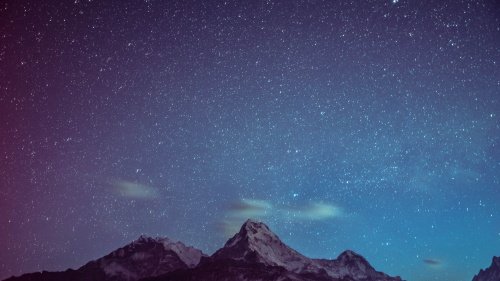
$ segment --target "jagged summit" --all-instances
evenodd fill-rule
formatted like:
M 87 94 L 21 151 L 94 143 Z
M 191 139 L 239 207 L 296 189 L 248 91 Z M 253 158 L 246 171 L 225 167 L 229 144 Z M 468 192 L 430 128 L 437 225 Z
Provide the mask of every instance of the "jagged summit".
M 337 261 L 341 263 L 345 263 L 354 261 L 354 260 L 360 263 L 367 264 L 369 264 L 367 260 L 361 255 L 358 254 L 353 251 L 349 250 L 346 250 L 339 255 L 336 260 Z
M 174 252 L 181 260 L 185 264 L 189 267 L 195 267 L 199 262 L 201 257 L 206 255 L 201 252 L 201 251 L 190 246 L 188 247 L 183 243 L 179 241 L 175 242 L 166 237 L 159 237 L 153 238 L 142 234 L 139 238 L 123 248 L 124 249 L 131 248 L 133 252 L 135 247 L 143 248 L 145 247 L 148 248 L 163 247 L 164 250 Z M 112 254 L 117 252 L 122 253 L 121 249 L 120 249 L 112 253 Z
M 145 235 L 141 235 L 138 239 L 133 241 L 131 244 L 135 244 L 152 243 L 161 243 L 167 245 L 173 243 L 169 238 L 165 237 L 159 237 L 153 238 Z
M 252 242 L 261 241 L 257 238 L 261 238 L 269 237 L 265 240 L 280 239 L 271 231 L 267 225 L 261 222 L 255 221 L 249 218 L 242 226 L 239 232 L 227 241 L 224 247 L 231 247 L 243 240 L 246 239 L 245 241 L 249 242 L 254 241 Z
M 481 269 L 478 274 L 473 277 L 472 281 L 499 281 L 500 279 L 500 255 L 499 257 L 493 256 L 491 266 L 486 269 L 485 270 Z
M 345 251 L 344 252 L 340 254 L 338 258 L 348 258 L 359 257 L 363 257 L 354 252 L 350 250 L 347 250 Z

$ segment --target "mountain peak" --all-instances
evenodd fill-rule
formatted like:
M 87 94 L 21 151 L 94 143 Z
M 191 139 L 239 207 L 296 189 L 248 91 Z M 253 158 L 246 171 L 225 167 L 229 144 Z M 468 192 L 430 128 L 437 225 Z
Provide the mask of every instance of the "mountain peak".
M 473 281 L 485 281 L 500 280 L 500 256 L 498 257 L 494 256 L 492 259 L 492 262 L 490 266 L 484 270 L 482 268 L 477 275 L 476 274 L 472 280 Z
M 132 244 L 140 244 L 154 242 L 154 239 L 151 237 L 145 235 L 141 235 L 138 239 L 132 242 Z
M 337 259 L 339 261 L 349 261 L 356 260 L 363 263 L 368 263 L 364 257 L 350 250 L 346 250 L 339 255 Z
M 249 251 L 253 252 L 259 248 L 259 244 L 265 244 L 269 242 L 281 242 L 276 234 L 274 234 L 266 224 L 250 219 L 248 219 L 242 226 L 239 232 L 227 241 L 223 249 L 236 248 L 240 248 L 245 251 Z
M 337 258 L 333 260 L 317 259 L 313 260 L 326 270 L 329 275 L 338 278 L 343 278 L 347 276 L 351 277 L 354 280 L 381 280 L 402 281 L 401 277 L 391 277 L 384 273 L 376 271 L 364 257 L 350 250 L 346 250 L 340 254 Z
M 269 231 L 271 230 L 269 228 L 265 223 L 251 219 L 248 219 L 242 226 L 242 228 L 249 230 L 252 229 L 257 230 L 261 229 Z
M 97 260 L 96 263 L 100 269 L 109 277 L 119 280 L 124 279 L 133 280 L 165 273 L 181 268 L 191 268 L 196 266 L 204 255 L 200 250 L 185 245 L 181 242 L 174 242 L 168 238 L 164 237 L 160 237 L 152 238 L 142 234 L 138 239 L 129 244 L 124 246 Z
M 211 258 L 213 260 L 222 260 L 227 259 L 243 261 L 249 263 L 258 263 L 267 266 L 280 266 L 296 274 L 307 273 L 311 273 L 316 274 L 321 269 L 315 262 L 299 253 L 283 243 L 277 235 L 264 223 L 249 219 L 242 226 L 239 232 L 229 239 L 223 248 L 214 253 Z
M 226 242 L 225 247 L 231 247 L 243 240 L 249 243 L 256 242 L 261 242 L 267 240 L 280 240 L 269 228 L 266 224 L 250 219 L 248 219 L 242 226 L 239 232 Z M 267 239 L 264 237 L 268 237 Z
M 351 258 L 359 256 L 358 254 L 350 250 L 347 250 L 345 251 L 339 255 L 339 259 L 341 257 L 346 257 Z
M 159 237 L 153 238 L 145 235 L 141 235 L 138 239 L 132 242 L 132 244 L 154 243 L 161 243 L 167 245 L 173 243 L 169 238 L 163 237 Z
M 492 259 L 492 263 L 491 266 L 495 266 L 499 268 L 500 268 L 500 256 L 498 257 L 494 256 Z

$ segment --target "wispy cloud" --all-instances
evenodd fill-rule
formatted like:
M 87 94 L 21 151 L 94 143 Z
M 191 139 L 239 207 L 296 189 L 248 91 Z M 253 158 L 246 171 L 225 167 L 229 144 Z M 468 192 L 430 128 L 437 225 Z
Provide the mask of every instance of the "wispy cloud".
M 331 218 L 338 217 L 342 216 L 343 212 L 341 208 L 335 205 L 318 202 L 316 202 L 308 205 L 299 207 L 291 208 L 286 208 L 286 212 L 288 216 L 301 220 L 323 220 Z
M 136 199 L 152 199 L 158 197 L 158 191 L 156 188 L 146 185 L 129 181 L 123 180 L 113 180 L 109 182 L 115 189 L 118 194 L 124 197 Z
M 228 206 L 227 210 L 226 217 L 222 222 L 222 231 L 225 236 L 230 236 L 239 231 L 239 228 L 243 222 L 250 218 L 260 220 L 264 220 L 272 218 L 280 220 L 295 221 L 303 221 L 312 220 L 316 221 L 321 220 L 325 220 L 343 216 L 343 211 L 341 207 L 335 205 L 322 202 L 312 202 L 306 205 L 295 206 L 277 205 L 273 205 L 270 201 L 255 199 L 243 199 Z
M 265 200 L 247 199 L 242 199 L 241 201 L 233 204 L 229 207 L 229 211 L 232 212 L 233 216 L 243 217 L 247 217 L 257 218 L 267 216 L 272 211 L 273 207 L 271 203 Z
M 226 218 L 222 222 L 222 234 L 227 237 L 231 236 L 238 232 L 243 222 L 250 218 L 260 220 L 262 220 L 272 214 L 274 209 L 272 205 L 269 201 L 264 200 L 252 199 L 243 199 L 239 201 L 234 203 L 229 206 Z
M 426 264 L 433 266 L 437 266 L 441 265 L 441 261 L 433 259 L 425 259 L 422 261 Z

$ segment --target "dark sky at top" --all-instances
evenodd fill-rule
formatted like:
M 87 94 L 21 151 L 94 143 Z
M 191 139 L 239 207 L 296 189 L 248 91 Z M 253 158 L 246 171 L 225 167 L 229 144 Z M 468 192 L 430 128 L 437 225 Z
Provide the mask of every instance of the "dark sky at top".
M 32 271 L 76 268 L 144 235 L 169 237 L 213 254 L 248 217 L 266 222 L 284 242 L 309 257 L 334 258 L 347 248 L 362 254 L 378 270 L 412 281 L 466 281 L 500 252 L 500 3 L 494 0 L 418 1 L 408 0 L 310 1 L 179 1 L 96 1 L 4 1 L 0 6 L 0 279 Z

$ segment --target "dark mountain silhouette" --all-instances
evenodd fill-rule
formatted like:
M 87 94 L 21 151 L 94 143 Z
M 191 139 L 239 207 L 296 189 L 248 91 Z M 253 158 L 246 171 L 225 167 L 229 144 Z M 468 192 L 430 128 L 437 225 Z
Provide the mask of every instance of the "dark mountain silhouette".
M 472 281 L 500 281 L 500 257 L 494 257 L 493 256 L 491 266 L 484 270 L 482 268 L 479 273 L 475 275 Z

